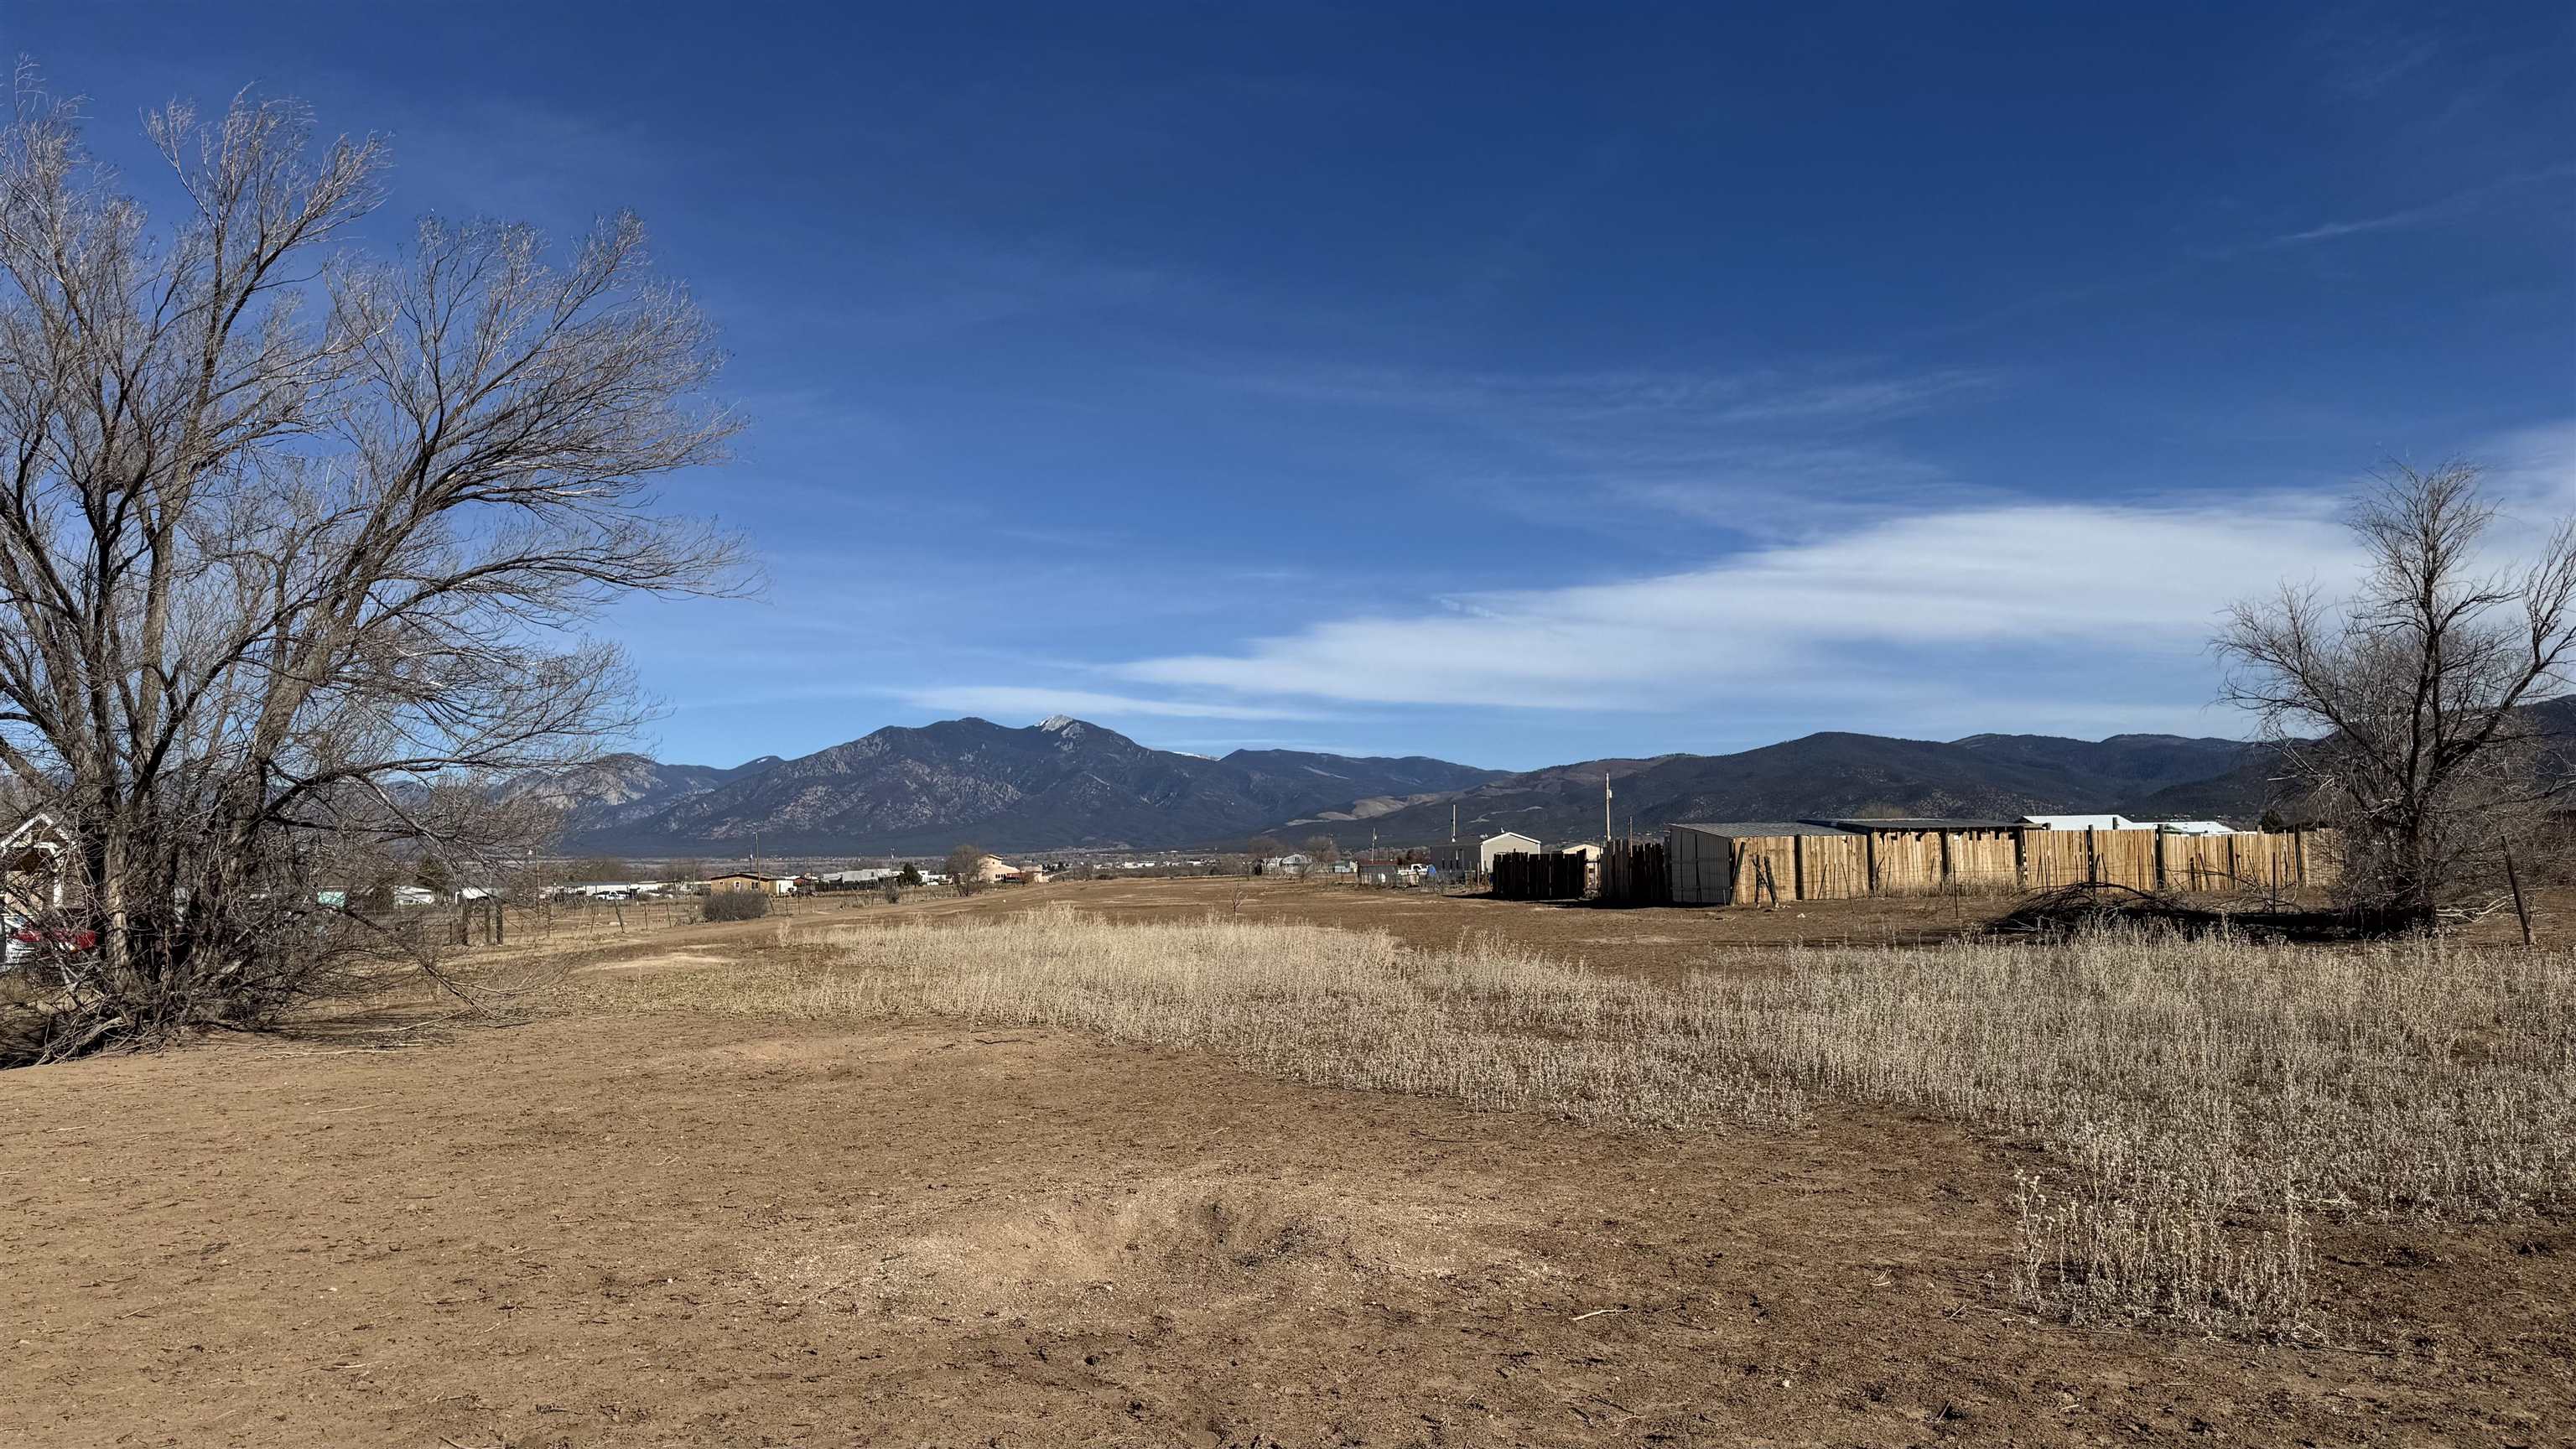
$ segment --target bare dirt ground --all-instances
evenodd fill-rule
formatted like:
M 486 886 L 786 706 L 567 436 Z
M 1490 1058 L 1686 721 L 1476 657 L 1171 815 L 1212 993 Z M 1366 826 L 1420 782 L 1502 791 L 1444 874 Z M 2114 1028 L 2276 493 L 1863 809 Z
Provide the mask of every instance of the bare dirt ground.
M 25 1071 L 0 1078 L 0 1341 L 9 1345 L 0 1443 L 223 1445 L 1141 1444 L 2554 1444 L 2576 1442 L 2576 1230 L 2559 1221 L 2487 1229 L 2338 1230 L 2320 1244 L 2339 1349 L 2285 1349 L 2029 1321 L 2004 1303 L 2016 1151 L 1928 1119 L 1852 1111 L 1794 1133 L 1627 1134 L 1400 1097 L 1290 1086 L 1192 1056 L 1117 1048 L 1074 1033 L 577 1015 L 363 1051 L 356 1028 Z M 1667 972 L 1735 932 L 1773 929 L 1750 912 L 1590 912 L 1281 886 L 1240 903 L 1277 919 L 1330 910 L 1436 945 L 1489 924 L 1567 955 Z M 866 910 L 810 905 L 787 928 L 1068 903 L 1109 914 L 1204 913 L 1213 884 L 1074 885 Z M 679 929 L 585 950 L 586 969 L 717 970 L 777 940 L 774 922 Z

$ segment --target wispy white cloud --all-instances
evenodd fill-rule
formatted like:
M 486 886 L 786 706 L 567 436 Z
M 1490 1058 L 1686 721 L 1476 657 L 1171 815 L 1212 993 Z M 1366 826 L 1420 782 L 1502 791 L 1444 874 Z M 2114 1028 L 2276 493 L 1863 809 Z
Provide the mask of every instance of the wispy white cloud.
M 1156 698 L 1039 686 L 965 685 L 932 687 L 902 692 L 905 702 L 920 709 L 997 717 L 1004 720 L 1066 714 L 1095 718 L 1141 717 L 1255 721 L 1330 717 L 1311 708 L 1258 703 L 1235 703 Z
M 1901 372 L 1848 363 L 1811 369 L 1649 370 L 1508 374 L 1387 367 L 1259 369 L 1219 377 L 1225 385 L 1293 401 L 1415 415 L 1480 433 L 1515 461 L 1486 460 L 1440 480 L 1506 503 L 1519 492 L 1538 492 L 1559 517 L 1569 488 L 1615 506 L 1658 510 L 1754 532 L 1784 529 L 1864 508 L 1923 507 L 1957 491 L 1947 469 L 1890 441 L 1889 430 L 1904 422 L 1991 398 L 2006 380 L 1997 370 L 1957 367 Z
M 2576 419 L 2518 429 L 2502 436 L 2473 456 L 2485 465 L 2505 509 L 2536 525 L 2553 526 L 2557 520 L 2576 512 Z
M 1558 422 L 1634 422 L 1641 418 L 1685 419 L 1707 427 L 1790 421 L 1868 425 L 1918 413 L 1957 396 L 1990 389 L 1999 379 L 1994 372 L 1957 367 L 1894 375 L 1847 368 L 1794 373 L 1769 368 L 1716 371 L 1633 370 L 1516 374 L 1365 366 L 1241 372 L 1221 379 L 1243 390 L 1301 400 Z
M 2373 216 L 2329 222 L 2278 235 L 2231 249 L 2228 253 L 2296 247 L 2356 235 L 2418 226 L 2448 220 L 2471 212 L 2497 196 L 2529 186 L 2576 177 L 2576 161 L 2514 174 L 2453 193 L 2434 201 Z
M 2328 503 L 2285 497 L 2161 508 L 2078 504 L 1999 505 L 1902 517 L 1794 544 L 1757 549 L 1693 570 L 1567 588 L 1486 592 L 1452 598 L 1447 612 L 1340 619 L 1222 653 L 1143 659 L 1116 671 L 1138 682 L 1258 698 L 1308 698 L 1370 704 L 1655 710 L 1785 702 L 1826 707 L 1941 692 L 1944 676 L 2015 674 L 2031 695 L 2050 692 L 2052 661 L 2156 660 L 2159 676 L 2201 647 L 2226 601 L 2289 577 L 2348 574 L 2354 557 Z

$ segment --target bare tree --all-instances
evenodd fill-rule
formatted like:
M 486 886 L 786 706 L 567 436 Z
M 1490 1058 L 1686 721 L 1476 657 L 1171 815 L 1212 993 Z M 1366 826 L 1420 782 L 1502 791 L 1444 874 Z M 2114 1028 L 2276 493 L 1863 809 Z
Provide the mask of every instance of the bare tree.
M 983 865 L 988 853 L 974 844 L 959 844 L 946 857 L 943 868 L 955 890 L 961 895 L 972 895 L 984 885 Z
M 636 590 L 699 594 L 737 586 L 735 543 L 706 524 L 657 515 L 646 480 L 719 457 L 733 421 L 699 401 L 718 364 L 706 323 L 681 294 L 647 275 L 642 230 L 630 216 L 604 222 L 560 265 L 527 227 L 426 221 L 394 259 L 322 254 L 377 199 L 382 148 L 372 139 L 312 146 L 307 113 L 290 102 L 242 97 L 211 122 L 175 104 L 147 126 L 186 203 L 161 230 L 83 152 L 74 112 L 21 71 L 0 157 L 0 767 L 72 836 L 74 885 L 98 934 L 96 951 L 59 962 L 59 993 L 17 1035 L 16 1057 L 42 1059 L 203 1023 L 257 1024 L 307 994 L 368 939 L 364 925 L 316 918 L 316 887 L 364 884 L 370 855 L 437 853 L 465 874 L 491 873 L 542 840 L 550 816 L 494 798 L 493 779 L 588 760 L 636 721 L 623 660 L 578 630 L 607 601 Z
M 1308 838 L 1301 848 L 1317 868 L 1329 871 L 1340 857 L 1338 844 L 1331 835 L 1319 834 Z
M 2299 585 L 2234 605 L 2216 648 L 2229 667 L 2222 698 L 2253 711 L 2316 812 L 2345 831 L 2345 888 L 2354 904 L 2395 923 L 2425 920 L 2458 890 L 2486 885 L 2509 842 L 2535 828 L 2571 785 L 2543 721 L 2529 707 L 2567 691 L 2576 657 L 2576 518 L 2560 523 L 2519 568 L 2495 568 L 2481 559 L 2496 513 L 2473 466 L 2453 462 L 2428 472 L 2393 466 L 2358 503 L 2350 521 L 2371 565 L 2355 595 L 2336 604 Z

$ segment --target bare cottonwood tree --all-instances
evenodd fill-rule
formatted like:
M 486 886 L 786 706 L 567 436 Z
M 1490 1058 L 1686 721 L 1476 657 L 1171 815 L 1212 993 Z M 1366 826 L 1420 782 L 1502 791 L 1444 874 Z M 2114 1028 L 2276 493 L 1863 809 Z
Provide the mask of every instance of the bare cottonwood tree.
M 2456 891 L 2485 885 L 2507 843 L 2536 829 L 2571 786 L 2543 718 L 2530 708 L 2567 691 L 2576 665 L 2576 518 L 2561 523 L 2518 568 L 2494 567 L 2483 555 L 2498 514 L 2473 466 L 2453 462 L 2424 473 L 2398 465 L 2381 474 L 2352 512 L 2351 527 L 2365 549 L 2370 568 L 2352 598 L 2330 602 L 2314 588 L 2286 585 L 2275 595 L 2236 603 L 2216 647 L 2229 667 L 2222 697 L 2252 711 L 2316 813 L 2344 830 L 2346 890 L 2354 904 L 2395 922 L 2425 920 Z
M 987 852 L 972 843 L 961 843 L 950 851 L 942 865 L 957 895 L 972 895 L 984 887 L 983 863 L 987 858 Z
M 97 948 L 59 961 L 59 992 L 14 1050 L 39 1059 L 205 1023 L 256 1024 L 310 991 L 370 933 L 364 921 L 317 915 L 315 886 L 361 884 L 371 856 L 437 854 L 460 872 L 534 846 L 545 816 L 494 797 L 491 779 L 585 760 L 634 721 L 629 675 L 616 651 L 579 633 L 601 604 L 628 591 L 705 592 L 734 586 L 735 544 L 705 524 L 657 516 L 645 480 L 718 457 L 733 423 L 701 400 L 718 362 L 702 315 L 646 270 L 643 233 L 631 216 L 604 222 L 560 263 L 525 226 L 424 221 L 397 257 L 328 253 L 378 200 L 383 153 L 373 139 L 314 145 L 302 107 L 245 96 L 210 121 L 177 104 L 147 120 L 185 201 L 161 228 L 84 153 L 74 112 L 21 71 L 0 152 L 0 770 L 70 835 L 72 885 Z

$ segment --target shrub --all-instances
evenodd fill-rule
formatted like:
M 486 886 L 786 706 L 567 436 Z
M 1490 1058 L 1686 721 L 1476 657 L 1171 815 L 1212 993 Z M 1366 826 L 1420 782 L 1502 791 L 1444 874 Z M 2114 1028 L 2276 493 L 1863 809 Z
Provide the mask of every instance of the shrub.
M 705 900 L 701 919 L 711 922 L 729 922 L 759 919 L 769 915 L 770 897 L 763 891 L 737 889 L 713 892 Z

